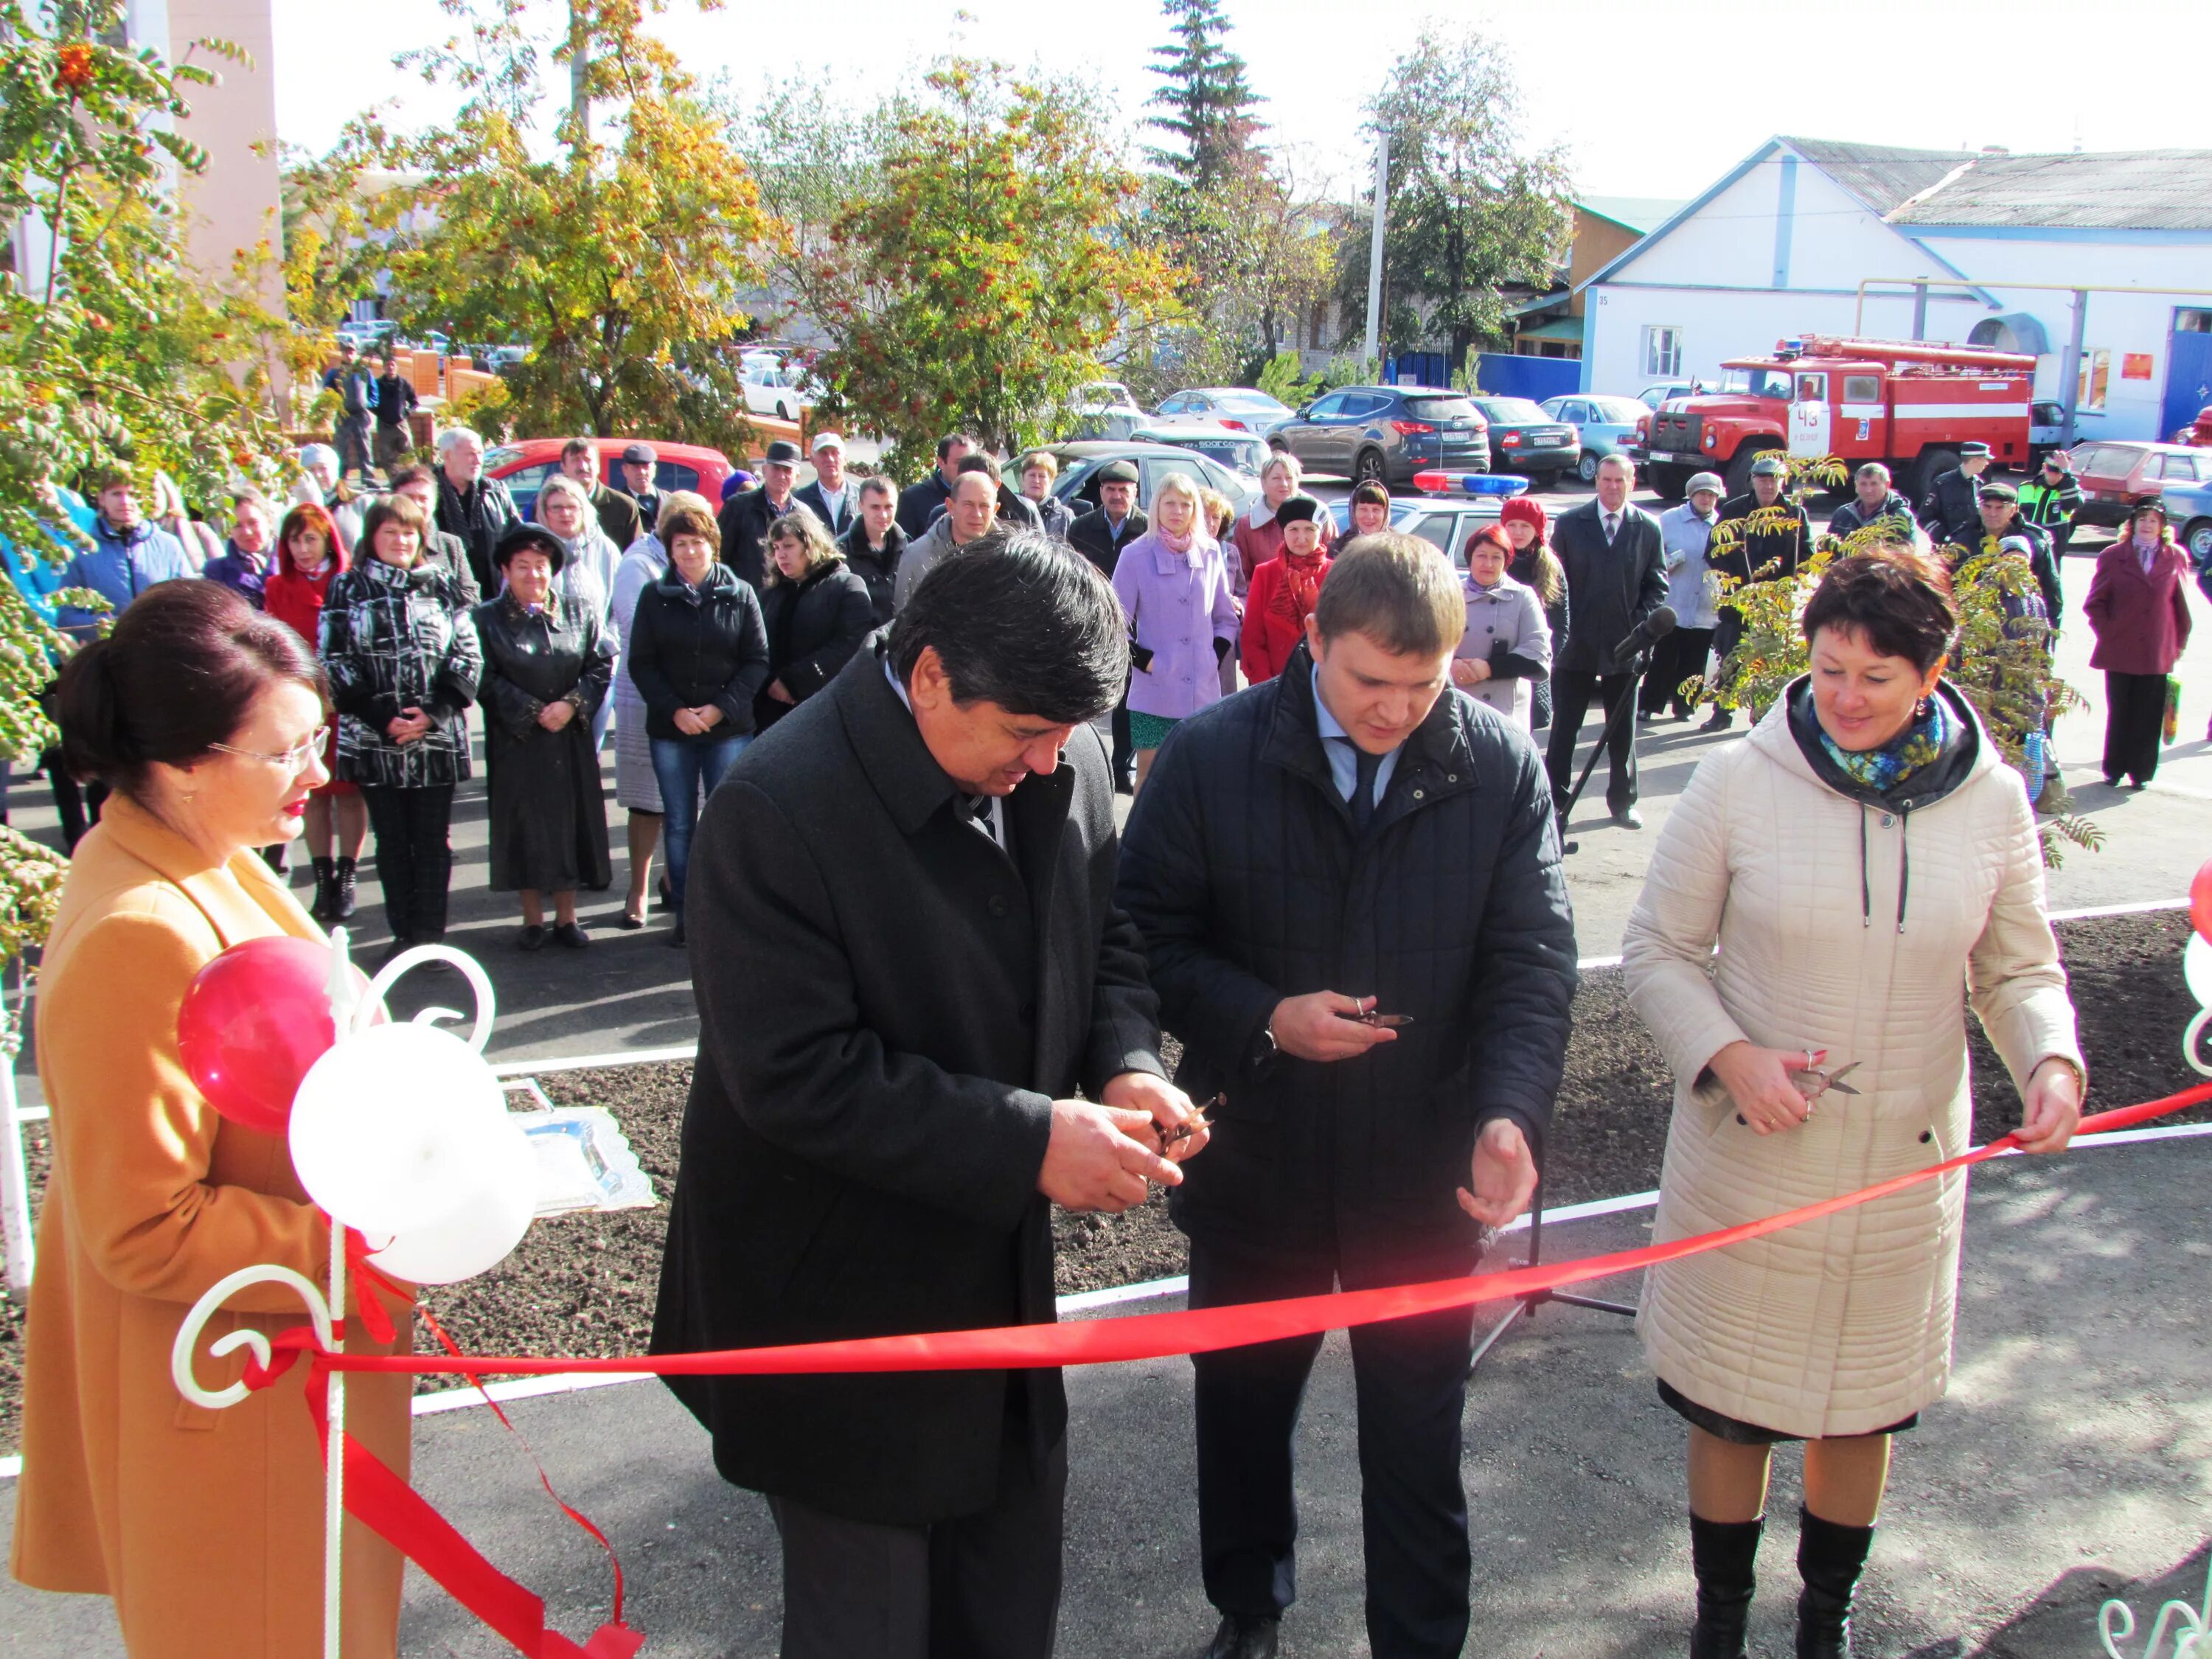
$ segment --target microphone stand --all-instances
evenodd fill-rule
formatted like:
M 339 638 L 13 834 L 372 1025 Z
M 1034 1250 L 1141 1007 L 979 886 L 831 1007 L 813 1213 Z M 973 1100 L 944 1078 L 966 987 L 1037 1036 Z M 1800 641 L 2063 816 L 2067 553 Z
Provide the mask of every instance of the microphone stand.
M 1486 1334 L 1472 1352 L 1468 1364 L 1470 1377 L 1491 1349 L 1516 1321 L 1524 1316 L 1532 1317 L 1538 1308 L 1549 1302 L 1634 1318 L 1638 1310 L 1633 1305 L 1553 1290 L 1542 1290 L 1516 1297 L 1507 1313 Z M 1527 1266 L 1532 1268 L 1540 1265 L 1543 1210 L 1543 1186 L 1540 1176 L 1531 1201 L 1529 1218 L 1529 1250 Z
M 1655 641 L 1646 644 L 1612 670 L 1616 674 L 1626 671 L 1629 677 L 1626 692 L 1609 715 L 1596 744 L 1565 802 L 1559 808 L 1564 854 L 1579 851 L 1579 842 L 1565 839 L 1565 826 L 1601 758 L 1607 754 L 1617 727 L 1633 718 L 1642 681 L 1650 671 Z

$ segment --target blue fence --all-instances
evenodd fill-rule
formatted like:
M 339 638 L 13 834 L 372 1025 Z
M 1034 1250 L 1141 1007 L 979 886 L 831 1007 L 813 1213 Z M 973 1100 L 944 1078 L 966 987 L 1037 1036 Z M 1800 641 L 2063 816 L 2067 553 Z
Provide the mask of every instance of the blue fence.
M 1492 396 L 1518 397 L 1537 401 L 1576 392 L 1579 388 L 1580 363 L 1576 360 L 1490 353 L 1479 355 L 1478 380 L 1480 392 Z M 1382 383 L 1446 387 L 1451 385 L 1452 366 L 1445 353 L 1403 353 L 1383 362 Z

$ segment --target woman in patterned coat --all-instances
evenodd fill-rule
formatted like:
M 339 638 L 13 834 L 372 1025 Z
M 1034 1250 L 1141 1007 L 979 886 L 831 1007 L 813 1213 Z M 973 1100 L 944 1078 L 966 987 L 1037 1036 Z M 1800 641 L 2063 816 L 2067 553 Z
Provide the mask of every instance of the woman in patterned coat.
M 331 583 L 321 615 L 320 652 L 339 717 L 338 776 L 358 785 L 368 803 L 393 955 L 414 944 L 435 943 L 445 935 L 452 860 L 449 830 L 454 787 L 471 775 L 465 711 L 476 696 L 483 664 L 466 599 L 451 573 L 422 556 L 428 520 L 420 507 L 404 496 L 386 496 L 368 509 L 361 543 L 366 556 Z

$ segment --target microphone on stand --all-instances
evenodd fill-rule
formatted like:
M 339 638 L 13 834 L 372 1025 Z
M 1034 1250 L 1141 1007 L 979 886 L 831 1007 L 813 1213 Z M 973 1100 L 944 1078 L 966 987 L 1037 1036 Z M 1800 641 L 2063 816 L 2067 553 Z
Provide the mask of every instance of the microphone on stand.
M 1671 606 L 1662 605 L 1632 630 L 1614 649 L 1608 660 L 1606 672 L 1614 673 L 1626 672 L 1637 657 L 1678 627 L 1678 615 Z

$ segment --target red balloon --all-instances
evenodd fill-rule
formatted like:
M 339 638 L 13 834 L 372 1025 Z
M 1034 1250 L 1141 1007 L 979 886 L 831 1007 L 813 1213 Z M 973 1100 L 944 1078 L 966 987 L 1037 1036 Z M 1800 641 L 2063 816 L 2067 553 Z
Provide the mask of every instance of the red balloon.
M 2191 914 L 2195 930 L 2209 942 L 2212 942 L 2212 860 L 2208 860 L 2193 878 L 2191 889 Z
M 245 1127 L 271 1135 L 285 1133 L 297 1088 L 311 1066 L 337 1040 L 327 990 L 332 951 L 325 943 L 279 935 L 251 940 L 224 951 L 201 970 L 183 1000 L 178 1025 L 183 1063 L 199 1090 L 222 1115 Z

